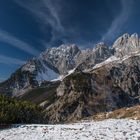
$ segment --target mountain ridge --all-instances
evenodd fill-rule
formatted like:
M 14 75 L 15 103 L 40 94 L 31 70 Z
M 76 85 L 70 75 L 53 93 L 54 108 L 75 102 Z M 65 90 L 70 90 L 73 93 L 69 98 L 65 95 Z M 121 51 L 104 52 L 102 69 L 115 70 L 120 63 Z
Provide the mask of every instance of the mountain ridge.
M 114 42 L 113 47 L 109 47 L 103 43 L 98 43 L 95 48 L 91 49 L 81 50 L 75 45 L 67 46 L 63 45 L 57 48 L 48 49 L 44 52 L 37 58 L 35 58 L 29 61 L 12 75 L 10 79 L 1 84 L 0 85 L 0 92 L 11 97 L 15 97 L 21 100 L 25 100 L 30 101 L 36 103 L 44 108 L 45 116 L 47 123 L 59 123 L 80 120 L 84 118 L 92 116 L 102 112 L 106 112 L 113 111 L 125 107 L 130 107 L 140 103 L 140 51 L 139 40 L 136 34 L 132 35 L 125 34 Z M 42 73 L 45 75 L 41 78 Z M 49 78 L 53 76 L 53 79 Z
M 126 33 L 117 39 L 112 46 L 112 47 L 107 46 L 104 42 L 101 42 L 97 44 L 92 48 L 84 50 L 80 50 L 75 44 L 69 45 L 62 45 L 58 47 L 54 47 L 47 49 L 39 55 L 39 57 L 34 58 L 30 60 L 20 68 L 14 73 L 11 76 L 7 81 L 9 89 L 7 90 L 11 91 L 7 94 L 14 96 L 20 92 L 23 94 L 24 90 L 41 85 L 42 82 L 47 81 L 51 81 L 55 79 L 58 80 L 62 80 L 61 77 L 66 77 L 64 76 L 70 73 L 68 72 L 74 69 L 85 70 L 86 70 L 94 68 L 100 65 L 100 63 L 103 63 L 107 61 L 112 61 L 112 58 L 117 60 L 119 58 L 123 58 L 126 56 L 134 54 L 133 52 L 137 53 L 140 52 L 140 39 L 138 38 L 138 34 L 134 33 L 135 34 L 130 35 Z M 17 75 L 22 75 L 21 78 Z M 14 83 L 10 83 L 11 80 Z M 3 85 L 4 82 L 0 84 Z
M 71 70 L 78 66 L 87 61 L 87 63 L 91 62 L 94 64 L 102 61 L 111 55 L 110 54 L 108 47 L 103 44 L 101 46 L 97 45 L 99 46 L 94 50 L 94 48 L 92 51 L 86 50 L 84 51 L 79 49 L 76 45 L 72 45 L 66 46 L 67 45 L 62 45 L 57 48 L 54 48 L 48 49 L 44 52 L 39 55 L 39 57 L 31 59 L 14 73 L 11 76 L 6 82 L 10 84 L 7 86 L 7 85 L 5 86 L 10 88 L 10 90 L 9 91 L 13 89 L 14 89 L 13 92 L 7 94 L 14 94 L 14 97 L 19 91 L 23 92 L 22 88 L 23 89 L 25 89 L 29 87 L 39 86 L 43 81 L 50 81 L 56 79 L 57 79 L 62 75 L 64 76 L 68 74 L 70 70 Z M 12 87 L 9 87 L 9 85 L 13 85 Z M 13 83 L 9 83 L 12 80 Z M 4 81 L 2 84 L 5 83 Z M 21 76 L 21 77 L 19 76 L 20 74 Z M 17 91 L 17 92 L 15 91 L 16 89 Z

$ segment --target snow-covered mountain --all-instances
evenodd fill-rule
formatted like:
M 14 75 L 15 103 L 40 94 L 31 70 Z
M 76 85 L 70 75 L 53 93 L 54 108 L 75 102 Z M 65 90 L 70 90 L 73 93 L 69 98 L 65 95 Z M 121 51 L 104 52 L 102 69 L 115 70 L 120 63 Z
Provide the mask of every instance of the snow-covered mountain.
M 56 47 L 50 48 L 40 54 L 39 57 L 31 59 L 14 73 L 13 73 L 9 79 L 2 84 L 1 91 L 13 96 L 24 94 L 27 90 L 37 86 L 41 84 L 42 82 L 47 81 L 51 81 L 55 79 L 59 79 L 64 76 L 68 74 L 71 70 L 80 65 L 86 63 L 86 66 L 84 65 L 83 69 L 88 68 L 86 67 L 91 65 L 89 64 L 95 65 L 93 64 L 98 63 L 106 59 L 111 55 L 110 50 L 105 44 L 100 44 L 96 45 L 94 49 L 80 50 L 76 45 L 72 44 L 74 45 L 62 45 L 58 47 Z
M 106 44 L 102 42 L 95 45 L 93 45 L 93 48 L 82 50 L 75 45 L 62 45 L 58 47 L 56 47 L 50 48 L 40 54 L 39 57 L 31 59 L 14 73 L 13 73 L 9 79 L 4 82 L 0 84 L 0 91 L 9 95 L 16 96 L 23 94 L 29 90 L 35 87 L 38 87 L 42 82 L 47 81 L 53 81 L 57 79 L 62 81 L 61 77 L 64 77 L 72 71 L 78 70 L 85 71 L 91 70 L 91 69 L 99 67 L 105 64 L 107 64 L 117 60 L 127 59 L 129 57 L 133 55 L 139 54 L 140 50 L 140 38 L 139 40 L 137 33 L 130 35 L 129 34 L 125 34 L 118 38 L 114 43 L 112 47 L 107 46 Z
M 93 48 L 91 49 L 82 50 L 80 54 L 79 52 L 79 54 L 76 61 L 77 63 L 77 68 L 82 70 L 86 70 L 91 68 L 97 64 L 102 62 L 104 61 L 113 55 L 113 51 L 112 48 L 108 48 L 110 47 L 106 45 L 106 44 L 102 42 L 100 43 L 99 43 L 93 46 Z
M 67 46 L 68 45 L 62 45 L 57 48 L 52 48 L 48 49 L 44 52 L 40 54 L 38 58 L 35 58 L 29 61 L 22 67 L 22 71 L 29 71 L 30 73 L 34 73 L 36 76 L 36 80 L 39 82 L 41 82 L 45 80 L 49 80 L 48 81 L 58 78 L 60 74 L 63 75 L 67 74 L 69 70 L 74 68 L 76 66 L 75 61 L 75 56 L 76 56 L 78 52 L 80 52 L 79 48 L 75 45 L 71 45 Z
M 84 50 L 80 50 L 76 45 L 62 45 L 56 48 L 51 48 L 40 54 L 39 57 L 33 59 L 29 61 L 15 72 L 11 76 L 8 80 L 0 84 L 0 92 L 7 95 L 14 96 L 23 100 L 31 101 L 38 104 L 44 108 L 45 118 L 47 123 L 57 123 L 72 122 L 92 116 L 102 112 L 109 112 L 120 108 L 133 106 L 140 103 L 140 50 L 138 35 L 136 34 L 131 35 L 125 34 L 116 40 L 112 47 L 108 47 L 105 43 L 99 43 L 89 49 Z
M 46 61 L 51 65 L 58 69 L 59 73 L 63 75 L 68 73 L 69 70 L 73 69 L 76 65 L 76 56 L 81 52 L 79 48 L 77 46 L 73 44 L 74 45 L 62 45 L 56 48 L 52 48 L 48 49 L 39 56 L 39 59 L 43 59 L 41 60 Z
M 127 33 L 125 34 L 124 35 L 120 37 L 114 42 L 113 47 L 115 50 L 115 55 L 119 57 L 124 57 L 125 55 L 129 55 L 133 53 L 137 53 L 140 52 L 140 40 L 137 33 L 135 33 L 131 35 L 130 35 Z

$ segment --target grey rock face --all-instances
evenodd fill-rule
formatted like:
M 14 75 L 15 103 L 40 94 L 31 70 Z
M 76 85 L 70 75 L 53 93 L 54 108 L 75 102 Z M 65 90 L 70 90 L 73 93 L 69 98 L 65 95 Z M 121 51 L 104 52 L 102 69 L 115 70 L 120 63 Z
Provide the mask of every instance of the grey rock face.
M 44 52 L 37 58 L 32 58 L 34 59 L 30 60 L 24 65 L 14 73 L 12 75 L 8 80 L 1 84 L 1 86 L 0 91 L 1 91 L 12 96 L 18 96 L 37 86 L 38 86 L 44 81 L 49 81 L 58 78 L 60 74 L 67 74 L 68 70 L 73 69 L 75 66 L 75 58 L 76 54 L 80 51 L 76 45 L 72 45 L 68 46 L 62 45 L 61 47 L 48 49 Z
M 62 45 L 56 48 L 51 48 L 40 54 L 40 56 L 29 61 L 19 69 L 6 81 L 0 85 L 1 88 L 0 88 L 2 92 L 5 92 L 14 96 L 18 96 L 18 93 L 22 93 L 22 94 L 28 90 L 28 89 L 33 88 L 40 85 L 43 81 L 50 81 L 54 79 L 56 79 L 61 75 L 67 75 L 69 71 L 75 68 L 77 72 L 78 71 L 86 71 L 93 68 L 96 64 L 103 62 L 112 56 L 118 57 L 116 58 L 118 59 L 122 59 L 127 56 L 131 56 L 136 54 L 140 52 L 140 42 L 137 34 L 131 34 L 133 35 L 125 34 L 124 35 L 118 38 L 113 45 L 113 48 L 109 47 L 104 43 L 100 43 L 94 46 L 93 49 L 80 50 L 76 45 Z M 128 85 L 127 88 L 129 88 Z
M 0 84 L 0 92 L 7 94 L 11 96 L 18 96 L 21 94 L 27 93 L 28 90 L 33 89 L 39 89 L 39 84 L 43 81 L 49 81 L 55 78 L 61 74 L 65 75 L 65 78 L 56 85 L 58 86 L 54 86 L 53 90 L 51 89 L 48 100 L 44 101 L 43 105 L 46 109 L 46 117 L 49 123 L 66 122 L 73 121 L 99 113 L 117 109 L 122 107 L 134 105 L 135 103 L 139 103 L 140 95 L 140 44 L 139 39 L 137 34 L 129 35 L 130 34 L 125 34 L 117 39 L 114 44 L 112 48 L 109 47 L 103 43 L 97 44 L 93 49 L 81 50 L 75 45 L 71 45 L 67 46 L 63 45 L 57 48 L 52 48 L 48 49 L 44 52 L 37 58 L 35 58 L 29 61 L 19 69 L 5 82 Z M 51 81 L 49 86 L 44 86 L 47 92 L 51 86 Z M 66 75 L 70 70 L 76 68 L 71 74 Z M 51 95 L 56 95 L 53 99 Z M 49 82 L 44 82 L 45 85 Z M 46 95 L 45 91 L 43 91 Z
M 36 86 L 40 85 L 43 81 L 49 81 L 54 79 L 58 79 L 59 75 L 64 75 L 68 74 L 68 71 L 80 65 L 81 70 L 87 69 L 100 62 L 105 60 L 106 59 L 111 55 L 110 50 L 106 45 L 102 43 L 103 44 L 98 44 L 94 49 L 82 51 L 75 45 L 61 45 L 60 47 L 56 48 L 51 48 L 40 54 L 40 56 L 29 61 L 18 70 L 20 73 L 21 77 L 18 78 L 14 81 L 10 79 L 13 77 L 17 77 L 17 73 L 14 73 L 12 77 L 8 79 L 10 87 L 10 88 L 6 89 L 13 95 L 17 97 L 18 93 L 22 93 L 22 94 L 28 89 L 32 87 L 32 85 L 30 81 L 34 81 L 33 83 L 35 83 L 33 87 L 36 85 Z M 9 82 L 12 81 L 12 83 Z M 25 77 L 27 78 L 22 78 Z
M 124 35 L 120 37 L 114 42 L 113 47 L 114 48 L 116 53 L 114 54 L 119 57 L 124 57 L 125 55 L 129 55 L 133 53 L 136 53 L 140 51 L 140 41 L 138 37 L 138 34 L 135 33 L 130 36 L 129 34 L 124 34 Z
M 67 122 L 72 121 L 72 122 L 82 118 L 94 115 L 100 112 L 104 112 L 116 109 L 123 107 L 134 105 L 135 103 L 139 103 L 137 99 L 134 98 L 138 96 L 138 90 L 134 88 L 138 83 L 138 86 L 140 82 L 135 83 L 131 78 L 131 70 L 132 69 L 135 69 L 135 64 L 130 66 L 133 68 L 129 69 L 130 65 L 126 62 L 124 64 L 124 68 L 122 66 L 118 64 L 117 66 L 113 65 L 107 66 L 108 67 L 103 66 L 90 72 L 86 73 L 80 72 L 76 72 L 70 75 L 63 80 L 57 90 L 57 94 L 58 98 L 57 101 L 53 102 L 50 106 L 46 107 L 46 116 L 49 123 L 54 123 Z M 139 69 L 134 75 L 135 79 L 139 79 Z M 129 89 L 131 91 L 129 91 L 125 89 Z M 123 72 L 124 69 L 126 70 Z M 128 77 L 126 75 L 127 73 Z M 125 86 L 128 85 L 127 87 Z
M 29 61 L 15 72 L 16 73 L 13 73 L 9 79 L 4 82 L 0 84 L 0 90 L 1 92 L 11 96 L 18 96 L 23 94 L 27 92 L 33 88 L 37 87 L 44 81 L 48 81 L 56 78 L 60 75 L 59 74 L 58 70 L 54 67 L 50 65 L 45 60 L 45 62 L 40 59 L 41 60 L 35 59 L 33 59 Z
M 120 60 L 113 62 L 109 63 L 108 65 L 104 65 L 96 69 L 94 69 L 89 72 L 83 73 L 85 72 L 75 72 L 65 78 L 57 89 L 57 94 L 58 98 L 57 101 L 53 102 L 50 106 L 46 107 L 46 116 L 49 123 L 56 123 L 74 121 L 85 117 L 94 115 L 100 112 L 104 112 L 124 107 L 132 106 L 138 103 L 139 103 L 140 93 L 140 56 L 132 56 L 127 59 L 120 62 Z
M 81 51 L 81 52 L 78 56 L 76 62 L 77 60 L 77 67 L 81 69 L 82 70 L 88 69 L 93 67 L 94 65 L 104 61 L 112 55 L 113 55 L 112 49 L 110 49 L 107 45 L 103 43 L 100 43 L 96 45 L 92 48 L 94 49 L 89 49 Z
M 140 56 L 134 56 L 127 59 L 121 63 L 115 64 L 110 70 L 110 77 L 112 80 L 114 84 L 115 85 L 119 87 L 126 93 L 132 97 L 139 97 L 140 95 Z
M 12 74 L 10 78 L 4 82 L 0 84 L 0 91 L 3 95 L 4 94 L 11 96 L 17 96 L 21 94 L 23 94 L 29 90 L 30 89 L 38 85 L 38 84 L 35 79 L 34 80 L 35 74 L 33 73 L 28 72 L 30 71 L 22 71 L 21 68 L 19 69 L 13 74 Z
M 76 62 L 76 56 L 79 55 L 77 54 L 81 52 L 79 48 L 75 45 L 61 45 L 60 47 L 56 48 L 52 48 L 48 49 L 43 53 L 41 54 L 41 58 L 45 61 L 49 62 L 51 65 L 57 68 L 60 74 L 67 74 L 67 72 L 71 69 L 73 69 L 76 65 L 75 60 Z

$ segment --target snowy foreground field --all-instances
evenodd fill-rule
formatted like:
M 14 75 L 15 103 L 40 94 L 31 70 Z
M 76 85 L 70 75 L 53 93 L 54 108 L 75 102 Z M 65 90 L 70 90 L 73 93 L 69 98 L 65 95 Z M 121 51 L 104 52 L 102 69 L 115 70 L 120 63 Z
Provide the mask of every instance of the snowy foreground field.
M 0 131 L 0 140 L 140 140 L 140 121 L 135 120 L 121 119 L 116 120 L 111 119 L 103 121 L 97 122 L 91 121 L 93 122 L 86 122 L 64 125 L 25 125 L 17 126 L 16 128 L 8 129 Z

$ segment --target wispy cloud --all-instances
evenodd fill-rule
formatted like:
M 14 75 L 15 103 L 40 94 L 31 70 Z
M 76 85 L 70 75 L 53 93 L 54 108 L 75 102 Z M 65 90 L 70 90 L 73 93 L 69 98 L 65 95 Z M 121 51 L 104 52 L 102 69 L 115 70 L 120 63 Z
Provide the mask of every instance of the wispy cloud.
M 10 44 L 11 46 L 21 50 L 25 52 L 34 56 L 38 55 L 39 53 L 39 51 L 34 48 L 30 45 L 23 41 L 17 38 L 11 34 L 1 29 L 0 30 L 0 41 L 3 42 Z
M 27 2 L 25 2 L 21 0 L 15 0 L 15 2 L 29 11 L 30 11 L 40 24 L 41 29 L 43 27 L 48 27 L 48 25 L 51 26 L 52 29 L 51 34 L 52 32 L 52 37 L 50 41 L 50 42 L 55 40 L 61 36 L 64 36 L 62 35 L 66 32 L 64 32 L 64 28 L 61 23 L 60 17 L 58 13 L 57 8 L 60 6 L 58 5 L 57 4 L 52 2 L 52 0 L 46 0 L 34 1 L 30 0 Z M 46 30 L 45 31 L 46 33 Z
M 123 27 L 124 27 L 128 20 L 132 11 L 133 5 L 133 0 L 121 0 L 122 10 L 119 16 L 118 16 L 113 20 L 111 25 L 105 34 L 103 35 L 101 40 L 103 41 L 107 41 L 112 40 L 115 36 L 116 38 L 116 35 L 120 33 Z
M 0 63 L 5 64 L 10 64 L 8 65 L 13 64 L 20 65 L 25 64 L 25 61 L 21 60 L 16 58 L 10 57 L 3 55 L 0 54 Z
M 50 13 L 53 18 L 53 19 L 56 23 L 57 27 L 56 25 L 55 29 L 56 27 L 58 31 L 63 32 L 64 29 L 61 23 L 60 18 L 58 14 L 57 7 L 56 8 L 52 2 L 52 0 L 43 0 L 43 2 L 46 8 L 48 8 L 48 9 Z

